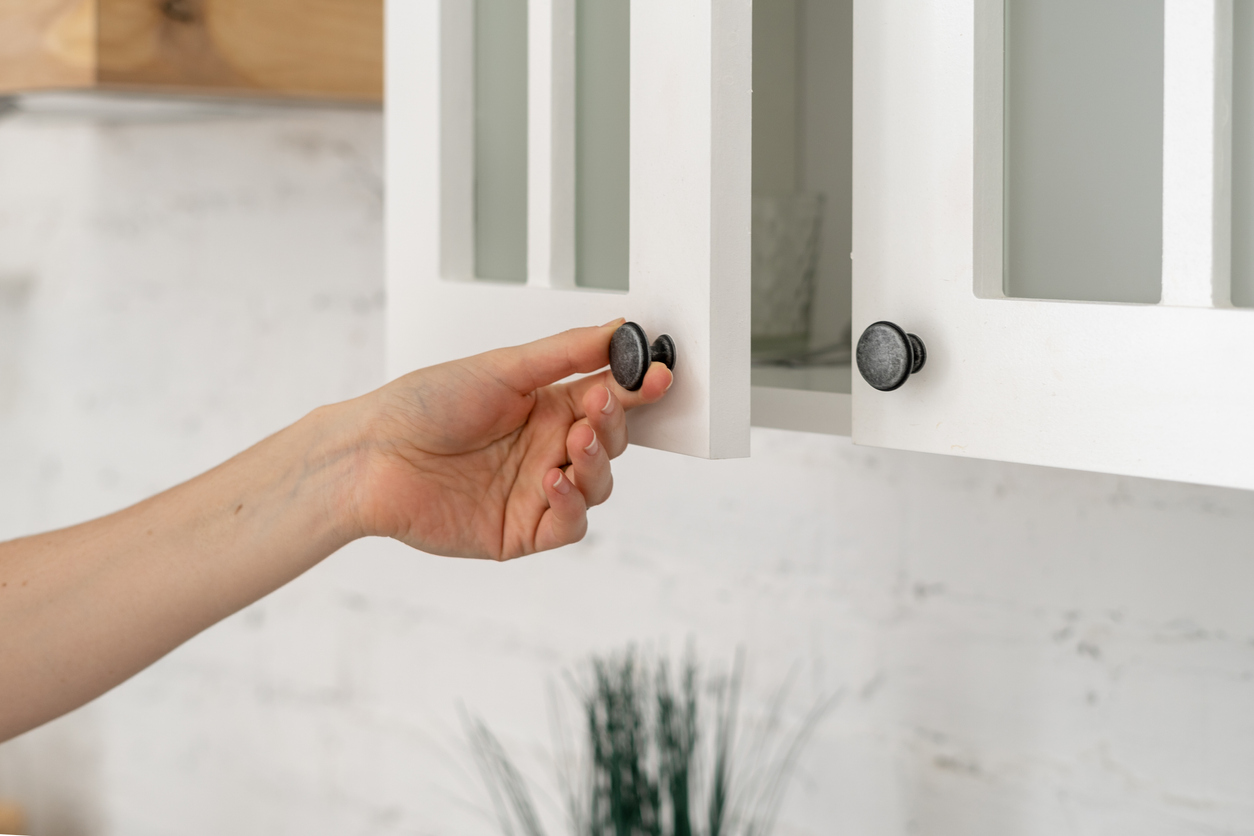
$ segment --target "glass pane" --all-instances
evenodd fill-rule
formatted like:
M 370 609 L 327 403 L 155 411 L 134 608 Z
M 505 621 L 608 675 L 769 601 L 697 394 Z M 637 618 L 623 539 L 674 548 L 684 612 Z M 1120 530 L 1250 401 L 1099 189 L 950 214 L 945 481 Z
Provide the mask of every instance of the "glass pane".
M 850 282 L 852 137 L 852 0 L 755 0 L 753 7 L 753 93 L 751 253 L 751 344 L 754 385 L 849 392 L 851 286 Z
M 576 15 L 576 282 L 579 286 L 623 290 L 628 290 L 629 122 L 630 0 L 577 0 Z
M 474 64 L 475 128 L 475 273 L 478 278 L 515 282 L 526 281 L 527 247 L 527 4 L 524 0 L 475 0 L 475 57 Z
M 1006 0 L 1005 293 L 1016 297 L 1154 303 L 1161 297 L 1164 3 L 1158 0 Z
M 1237 306 L 1254 307 L 1254 3 L 1243 0 L 1233 4 L 1233 71 L 1232 248 L 1232 302 Z

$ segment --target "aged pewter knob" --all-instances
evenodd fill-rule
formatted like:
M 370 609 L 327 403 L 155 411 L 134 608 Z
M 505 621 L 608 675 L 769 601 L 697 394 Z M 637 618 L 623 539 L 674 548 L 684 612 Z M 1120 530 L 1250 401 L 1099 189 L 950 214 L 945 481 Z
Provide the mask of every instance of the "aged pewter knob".
M 856 362 L 859 371 L 868 384 L 881 391 L 892 391 L 903 385 L 910 375 L 922 369 L 926 361 L 926 348 L 921 339 L 913 334 L 909 334 L 895 324 L 887 321 L 880 321 L 868 326 L 858 341 L 856 352 Z
M 609 351 L 611 372 L 618 384 L 628 391 L 640 390 L 651 362 L 656 361 L 664 364 L 673 371 L 675 367 L 676 357 L 675 343 L 669 335 L 660 335 L 650 347 L 644 330 L 635 322 L 626 322 L 616 330 L 611 339 Z

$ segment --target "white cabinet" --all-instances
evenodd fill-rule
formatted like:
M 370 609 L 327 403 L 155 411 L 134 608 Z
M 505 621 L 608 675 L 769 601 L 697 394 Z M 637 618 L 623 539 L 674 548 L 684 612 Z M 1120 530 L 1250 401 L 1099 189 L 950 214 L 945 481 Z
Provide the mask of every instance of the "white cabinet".
M 393 373 L 624 316 L 639 322 L 649 334 L 670 333 L 677 345 L 676 381 L 663 404 L 630 414 L 632 442 L 707 458 L 749 455 L 749 265 L 751 9 L 749 0 L 673 0 L 632 3 L 619 68 L 612 47 L 583 54 L 576 43 L 579 6 L 574 0 L 393 0 L 387 15 L 387 190 L 389 366 Z M 578 202 L 581 132 L 580 98 L 604 109 L 615 94 L 614 75 L 622 74 L 629 135 L 624 160 L 629 235 L 624 228 L 627 288 L 592 288 L 604 275 L 579 275 L 577 265 L 613 261 L 613 244 L 597 238 L 581 249 L 580 212 L 604 219 L 615 211 L 603 193 Z M 486 110 L 483 99 L 508 100 L 518 71 L 526 76 L 513 90 L 518 115 Z M 606 83 L 599 96 L 580 96 L 580 68 Z M 520 189 L 526 194 L 515 219 L 495 217 Z M 487 26 L 522 9 L 519 26 Z
M 851 434 L 861 444 L 1254 488 L 1254 310 L 1232 306 L 1254 300 L 1254 14 L 1231 0 L 856 0 L 620 0 L 621 26 L 593 30 L 585 23 L 615 3 L 565 0 L 393 0 L 388 7 L 389 352 L 393 372 L 622 315 L 678 342 L 677 384 L 665 403 L 632 416 L 634 442 L 709 457 L 746 455 L 748 424 Z M 758 364 L 756 312 L 759 220 L 788 213 L 789 191 L 826 195 L 810 331 L 800 351 Z M 856 336 L 879 319 L 894 321 L 926 343 L 927 363 L 895 392 L 876 391 L 849 369 L 829 343 L 846 327 Z M 512 252 L 512 273 L 476 269 L 502 252 Z M 504 14 L 520 15 L 515 25 L 482 26 Z M 515 221 L 493 218 L 513 204 Z
M 1106 211 L 1131 217 L 1149 202 L 1151 226 L 1140 245 L 1131 235 L 1125 253 L 1144 250 L 1159 274 L 1146 276 L 1162 297 L 1156 304 L 1011 298 L 1008 270 L 1021 269 L 1007 247 L 1032 247 L 1023 238 L 1057 236 L 1054 245 L 1068 255 L 1083 252 L 1088 230 L 1106 234 L 1099 218 L 1069 234 L 1068 215 L 1085 213 L 1081 182 L 1067 187 L 1074 202 L 1024 208 L 1069 172 L 1008 130 L 1008 111 L 1032 96 L 1073 103 L 1071 135 L 1078 136 L 1111 113 L 1090 98 L 1107 68 L 1094 64 L 1068 89 L 1063 71 L 1102 56 L 1084 54 L 1078 37 L 1061 34 L 1047 65 L 1006 71 L 1021 44 L 1008 35 L 1008 14 L 1037 15 L 1034 38 L 1052 21 L 1042 1 L 952 0 L 929 3 L 925 13 L 911 0 L 876 0 L 855 6 L 854 327 L 889 318 L 925 338 L 930 353 L 926 368 L 899 391 L 882 393 L 854 384 L 854 440 L 866 444 L 1248 488 L 1254 488 L 1254 310 L 1231 308 L 1231 239 L 1254 231 L 1232 228 L 1231 155 L 1254 153 L 1254 149 L 1233 148 L 1233 3 L 1229 0 L 1172 0 L 1123 4 L 1126 38 L 1136 41 L 1134 14 L 1145 14 L 1151 50 L 1143 50 L 1147 70 L 1128 82 L 1148 85 L 1161 125 L 1139 187 L 1124 183 L 1125 194 Z M 1078 19 L 1094 4 L 1050 0 L 1079 26 L 1104 22 Z M 1054 146 L 1074 141 L 1073 154 L 1088 154 L 1118 123 L 1083 143 L 1059 134 Z M 1015 85 L 1024 75 L 1058 73 L 1045 90 Z M 1032 228 L 1013 233 L 1013 211 L 1037 212 Z M 1132 144 L 1113 151 L 1108 170 L 1139 150 Z M 1118 57 L 1123 48 L 1113 29 L 1101 49 Z M 1038 165 L 1050 178 L 1014 167 Z M 1117 99 L 1124 103 L 1145 91 L 1138 88 Z

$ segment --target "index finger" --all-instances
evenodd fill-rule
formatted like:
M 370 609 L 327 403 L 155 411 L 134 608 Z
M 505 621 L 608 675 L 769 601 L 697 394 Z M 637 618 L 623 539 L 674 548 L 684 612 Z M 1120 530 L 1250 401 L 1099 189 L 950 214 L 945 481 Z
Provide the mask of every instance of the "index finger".
M 479 359 L 488 366 L 494 377 L 520 394 L 526 394 L 575 374 L 591 372 L 607 365 L 609 341 L 614 331 L 624 320 L 619 319 L 598 327 L 577 328 L 521 345 L 495 350 L 479 355 Z

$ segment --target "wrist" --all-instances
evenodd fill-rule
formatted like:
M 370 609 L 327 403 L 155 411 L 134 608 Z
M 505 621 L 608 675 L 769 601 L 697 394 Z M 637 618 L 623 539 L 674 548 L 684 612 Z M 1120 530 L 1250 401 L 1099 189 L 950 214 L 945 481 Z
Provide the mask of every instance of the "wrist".
M 297 425 L 308 433 L 307 448 L 309 452 L 305 465 L 309 471 L 321 475 L 317 499 L 322 505 L 321 513 L 330 524 L 334 536 L 341 546 L 370 534 L 362 522 L 362 506 L 366 483 L 366 461 L 370 447 L 367 409 L 361 398 L 319 407 L 300 420 Z

